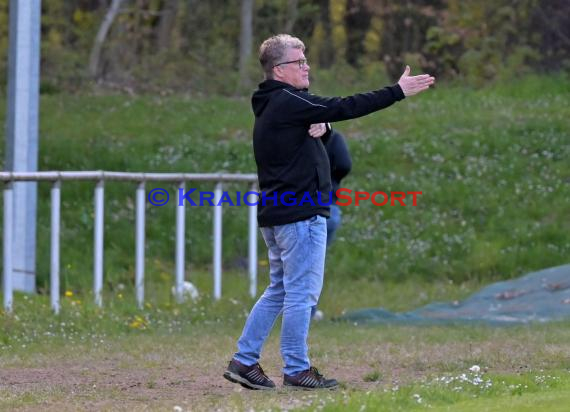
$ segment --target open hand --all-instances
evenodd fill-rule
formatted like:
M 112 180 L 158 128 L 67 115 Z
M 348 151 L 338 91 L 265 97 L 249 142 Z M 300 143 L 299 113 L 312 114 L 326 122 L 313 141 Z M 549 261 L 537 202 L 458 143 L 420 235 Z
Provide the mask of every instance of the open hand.
M 405 96 L 411 96 L 419 93 L 428 89 L 435 82 L 435 78 L 428 74 L 424 74 L 415 76 L 409 76 L 411 70 L 409 66 L 407 65 L 405 70 L 398 82 Z

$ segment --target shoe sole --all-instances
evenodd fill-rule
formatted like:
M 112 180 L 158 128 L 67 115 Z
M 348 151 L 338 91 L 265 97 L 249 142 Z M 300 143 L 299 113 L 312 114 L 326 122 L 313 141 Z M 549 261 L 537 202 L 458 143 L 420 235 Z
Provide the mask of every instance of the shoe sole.
M 338 384 L 333 386 L 327 387 L 306 387 L 298 385 L 286 384 L 284 382 L 283 387 L 288 389 L 291 390 L 304 390 L 308 391 L 317 390 L 334 390 L 339 388 Z
M 250 382 L 246 379 L 237 374 L 230 371 L 226 371 L 223 375 L 224 378 L 233 383 L 238 383 L 243 387 L 247 389 L 254 390 L 274 390 L 274 387 L 270 387 L 259 385 L 254 384 Z

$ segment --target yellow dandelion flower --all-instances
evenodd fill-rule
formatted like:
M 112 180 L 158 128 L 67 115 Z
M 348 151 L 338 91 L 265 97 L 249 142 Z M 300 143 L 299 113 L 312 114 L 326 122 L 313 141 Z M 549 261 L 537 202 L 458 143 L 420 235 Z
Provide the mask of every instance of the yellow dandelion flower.
M 65 292 L 65 297 L 71 297 L 73 296 L 73 292 L 69 290 L 68 290 L 66 291 Z
M 135 320 L 136 321 L 131 322 L 129 325 L 131 328 L 138 329 L 142 327 L 142 324 L 139 322 Z

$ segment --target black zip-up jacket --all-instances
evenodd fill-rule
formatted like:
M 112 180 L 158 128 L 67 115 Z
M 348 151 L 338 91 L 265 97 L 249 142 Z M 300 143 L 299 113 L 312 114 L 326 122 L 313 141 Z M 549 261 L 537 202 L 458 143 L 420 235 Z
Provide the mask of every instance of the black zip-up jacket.
M 342 98 L 338 97 L 330 98 L 316 96 L 285 83 L 274 80 L 264 80 L 252 97 L 252 106 L 255 116 L 253 139 L 254 154 L 257 166 L 259 183 L 261 193 L 258 206 L 258 222 L 261 227 L 287 224 L 307 219 L 316 215 L 329 216 L 331 183 L 329 162 L 323 142 L 310 136 L 308 130 L 311 124 L 341 121 L 356 118 L 390 106 L 395 102 L 403 99 L 404 95 L 399 85 L 391 86 L 378 90 Z

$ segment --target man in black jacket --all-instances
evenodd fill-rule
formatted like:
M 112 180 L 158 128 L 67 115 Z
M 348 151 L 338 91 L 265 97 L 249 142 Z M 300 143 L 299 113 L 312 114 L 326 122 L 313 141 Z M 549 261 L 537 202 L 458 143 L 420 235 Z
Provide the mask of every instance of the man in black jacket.
M 266 77 L 252 97 L 252 105 L 255 116 L 253 144 L 261 192 L 258 207 L 258 222 L 269 250 L 270 284 L 254 306 L 247 320 L 237 345 L 238 349 L 224 374 L 226 379 L 251 389 L 272 389 L 276 385 L 266 375 L 258 362 L 263 345 L 278 315 L 282 313 L 281 352 L 284 363 L 284 385 L 309 389 L 337 387 L 337 380 L 324 378 L 309 362 L 307 341 L 312 307 L 316 305 L 322 288 L 326 246 L 326 220 L 329 216 L 329 206 L 332 201 L 329 163 L 322 139 L 328 137 L 331 128 L 319 139 L 309 135 L 309 129 L 324 128 L 323 123 L 340 121 L 360 117 L 387 107 L 400 100 L 428 89 L 435 81 L 430 75 L 409 76 L 410 70 L 408 65 L 398 84 L 381 89 L 344 98 L 324 98 L 308 93 L 310 68 L 304 55 L 304 44 L 297 38 L 283 34 L 269 38 L 261 44 L 259 57 Z

